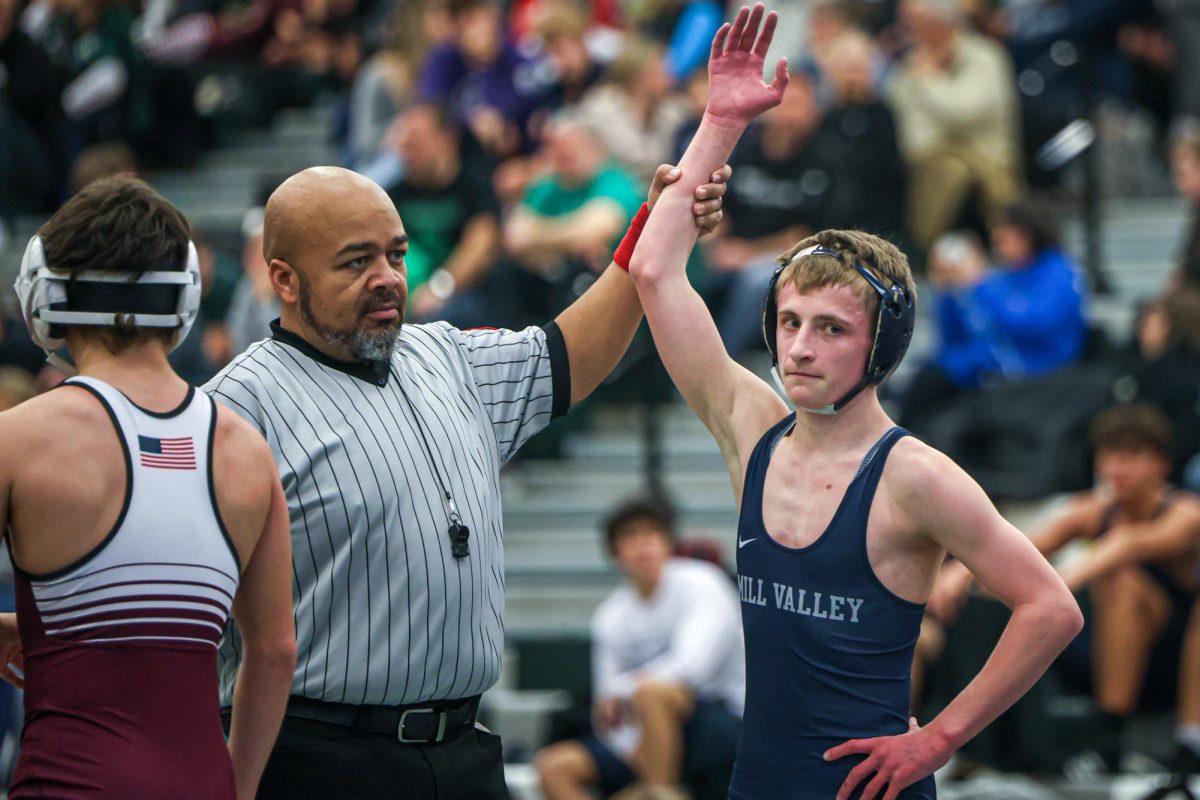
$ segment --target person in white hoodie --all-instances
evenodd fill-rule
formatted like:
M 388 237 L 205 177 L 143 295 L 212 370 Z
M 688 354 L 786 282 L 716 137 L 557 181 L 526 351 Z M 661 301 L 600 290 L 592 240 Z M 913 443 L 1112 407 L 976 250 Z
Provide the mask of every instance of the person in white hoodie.
M 636 785 L 644 797 L 676 798 L 683 773 L 731 763 L 736 752 L 745 687 L 744 651 L 738 597 L 731 578 L 718 567 L 695 559 L 674 557 L 675 534 L 671 512 L 654 501 L 632 500 L 616 508 L 604 524 L 608 551 L 627 579 L 599 605 L 592 619 L 592 651 L 595 736 L 553 744 L 539 753 L 535 761 L 546 800 L 571 800 L 588 797 L 590 788 L 600 788 L 606 795 Z

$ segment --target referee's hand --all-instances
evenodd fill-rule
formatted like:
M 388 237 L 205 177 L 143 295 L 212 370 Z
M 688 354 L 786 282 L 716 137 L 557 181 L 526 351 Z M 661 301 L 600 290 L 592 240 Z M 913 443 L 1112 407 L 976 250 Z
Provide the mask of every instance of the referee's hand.
M 692 207 L 695 221 L 703 236 L 715 230 L 723 218 L 722 199 L 727 190 L 727 183 L 732 173 L 732 168 L 727 164 L 711 176 L 711 182 L 697 187 L 695 194 L 696 201 Z M 681 177 L 681 173 L 674 165 L 664 164 L 657 167 L 647 200 L 647 207 L 652 208 L 666 186 L 677 181 Z

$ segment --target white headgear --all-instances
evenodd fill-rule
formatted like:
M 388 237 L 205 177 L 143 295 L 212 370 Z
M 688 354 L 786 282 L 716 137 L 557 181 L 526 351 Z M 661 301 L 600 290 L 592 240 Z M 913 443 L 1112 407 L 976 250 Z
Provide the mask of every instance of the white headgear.
M 160 328 L 179 329 L 172 350 L 184 340 L 196 319 L 201 299 L 199 259 L 195 246 L 189 240 L 187 262 L 184 270 L 156 271 L 134 273 L 115 271 L 85 271 L 71 275 L 47 265 L 41 236 L 34 236 L 26 248 L 15 284 L 25 322 L 33 341 L 50 355 L 65 344 L 65 325 L 78 325 L 116 327 L 118 317 L 124 317 L 140 328 Z M 144 286 L 179 286 L 179 291 L 174 313 L 143 313 L 132 307 L 127 311 L 105 311 L 69 308 L 67 286 L 72 281 L 81 284 L 93 283 Z

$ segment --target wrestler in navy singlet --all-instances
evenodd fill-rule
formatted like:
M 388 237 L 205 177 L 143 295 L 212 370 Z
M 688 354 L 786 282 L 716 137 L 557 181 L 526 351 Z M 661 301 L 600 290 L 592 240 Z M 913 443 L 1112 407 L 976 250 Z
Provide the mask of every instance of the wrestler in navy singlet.
M 925 606 L 900 599 L 882 585 L 869 564 L 866 546 L 867 516 L 889 451 L 908 431 L 893 427 L 869 450 L 825 532 L 805 548 L 788 548 L 769 537 L 762 519 L 763 487 L 773 449 L 795 424 L 791 415 L 771 428 L 757 444 L 748 464 L 739 523 L 738 575 L 746 646 L 747 675 L 744 726 L 729 793 L 732 800 L 832 800 L 851 769 L 865 757 L 860 754 L 825 763 L 823 752 L 845 741 L 904 733 L 908 728 L 912 658 Z M 902 800 L 932 800 L 937 795 L 931 775 L 900 793 Z M 857 799 L 869 781 L 865 779 L 852 796 Z

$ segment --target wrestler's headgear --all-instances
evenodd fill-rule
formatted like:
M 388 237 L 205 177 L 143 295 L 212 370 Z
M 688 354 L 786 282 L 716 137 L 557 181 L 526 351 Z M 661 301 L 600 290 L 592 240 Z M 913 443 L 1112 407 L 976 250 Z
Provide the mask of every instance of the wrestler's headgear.
M 764 303 L 763 324 L 763 335 L 772 359 L 772 370 L 778 382 L 778 355 L 776 338 L 778 309 L 777 286 L 781 274 L 794 260 L 814 255 L 824 255 L 849 264 L 877 293 L 880 300 L 871 352 L 862 379 L 836 402 L 818 409 L 803 409 L 812 413 L 831 414 L 838 412 L 867 386 L 879 384 L 892 374 L 903 358 L 910 344 L 916 316 L 914 296 L 904 285 L 855 259 L 849 254 L 816 244 L 789 257 L 785 256 L 771 278 Z
M 110 271 L 84 271 L 72 275 L 47 264 L 41 236 L 34 236 L 26 248 L 15 284 L 25 322 L 33 341 L 46 351 L 50 362 L 70 373 L 75 371 L 53 352 L 64 346 L 67 325 L 115 327 L 129 323 L 139 328 L 178 329 L 172 350 L 184 340 L 196 319 L 201 299 L 199 259 L 195 246 L 189 240 L 186 264 L 183 270 L 165 263 L 162 270 L 142 272 L 122 272 L 118 264 Z

